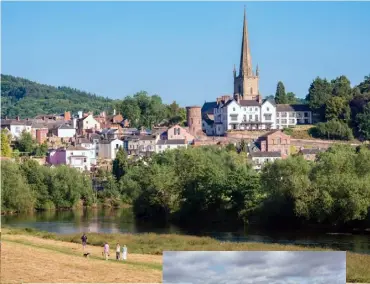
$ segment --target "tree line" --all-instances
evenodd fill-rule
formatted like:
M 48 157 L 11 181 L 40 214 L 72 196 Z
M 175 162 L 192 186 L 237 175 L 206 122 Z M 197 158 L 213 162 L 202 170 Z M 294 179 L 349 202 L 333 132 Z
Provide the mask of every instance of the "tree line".
M 137 218 L 141 219 L 170 221 L 184 225 L 190 225 L 214 222 L 255 222 L 269 226 L 321 224 L 331 226 L 361 226 L 370 220 L 370 150 L 367 145 L 355 148 L 347 145 L 334 145 L 325 152 L 318 154 L 315 162 L 304 160 L 301 155 L 294 155 L 286 159 L 266 164 L 259 173 L 253 170 L 242 143 L 236 147 L 228 147 L 220 148 L 215 146 L 199 147 L 167 151 L 139 160 L 129 159 L 123 149 L 119 150 L 113 164 L 112 172 L 102 171 L 97 173 L 94 182 L 101 185 L 102 190 L 94 191 L 91 177 L 67 166 L 60 166 L 53 168 L 41 166 L 35 161 L 30 159 L 20 163 L 3 160 L 1 167 L 2 209 L 12 211 L 56 209 L 70 209 L 83 206 L 95 206 L 99 204 L 109 207 L 119 207 L 125 204 L 131 205 Z
M 295 224 L 299 225 L 306 224 L 346 225 L 369 220 L 370 196 L 370 149 L 364 146 L 356 149 L 346 145 L 332 146 L 327 152 L 319 154 L 316 162 L 306 161 L 300 154 L 268 164 L 263 169 L 261 173 L 256 173 L 246 159 L 245 152 L 231 147 L 220 149 L 216 147 L 203 147 L 168 151 L 152 156 L 151 160 L 132 163 L 122 150 L 114 162 L 113 172 L 116 182 L 117 191 L 123 192 L 125 201 L 132 204 L 137 217 L 141 218 L 170 220 L 184 224 L 198 222 L 213 222 L 210 220 L 236 220 L 247 222 L 254 220 L 264 224 Z

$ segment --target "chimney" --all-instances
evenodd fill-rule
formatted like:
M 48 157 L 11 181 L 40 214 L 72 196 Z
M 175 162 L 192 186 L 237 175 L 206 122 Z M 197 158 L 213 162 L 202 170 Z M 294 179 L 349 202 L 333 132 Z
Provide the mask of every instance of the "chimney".
M 116 109 L 113 110 L 113 115 L 116 115 Z
M 68 110 L 68 112 L 64 112 L 64 121 L 70 121 L 71 119 L 71 114 Z
M 80 120 L 83 116 L 82 115 L 82 111 L 78 111 L 78 117 Z
M 16 116 L 16 120 L 19 121 L 20 120 L 19 116 Z

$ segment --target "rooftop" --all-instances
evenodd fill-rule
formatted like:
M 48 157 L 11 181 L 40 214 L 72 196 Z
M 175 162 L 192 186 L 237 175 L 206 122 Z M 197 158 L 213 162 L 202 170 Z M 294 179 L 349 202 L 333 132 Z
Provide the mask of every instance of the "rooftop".
M 283 104 L 279 104 L 276 106 L 276 110 L 279 112 L 283 111 L 286 112 L 303 111 L 311 111 L 308 105 L 295 105 Z
M 281 152 L 251 152 L 250 154 L 252 158 L 256 158 L 271 157 L 281 157 Z
M 185 139 L 174 139 L 172 140 L 159 140 L 157 141 L 157 145 L 183 145 L 187 144 Z

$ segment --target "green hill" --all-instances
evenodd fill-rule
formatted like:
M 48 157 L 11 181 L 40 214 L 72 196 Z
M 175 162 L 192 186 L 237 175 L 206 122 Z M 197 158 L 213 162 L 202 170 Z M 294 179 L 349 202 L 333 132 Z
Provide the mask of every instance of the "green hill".
M 80 110 L 85 111 L 92 111 L 95 113 L 105 110 L 111 110 L 115 102 L 113 99 L 106 98 L 68 87 L 55 87 L 38 83 L 22 78 L 1 74 L 1 117 L 11 117 L 20 116 L 21 118 L 32 117 L 41 114 L 57 114 L 66 111 L 76 112 Z

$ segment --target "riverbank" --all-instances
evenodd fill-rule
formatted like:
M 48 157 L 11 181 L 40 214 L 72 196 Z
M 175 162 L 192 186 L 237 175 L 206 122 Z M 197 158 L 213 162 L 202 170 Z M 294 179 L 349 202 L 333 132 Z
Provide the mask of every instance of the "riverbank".
M 221 242 L 208 237 L 199 237 L 167 234 L 163 235 L 155 234 L 111 234 L 89 233 L 88 238 L 89 249 L 93 252 L 91 260 L 97 261 L 105 265 L 122 265 L 124 263 L 104 262 L 101 256 L 102 246 L 106 240 L 114 250 L 115 243 L 126 244 L 129 250 L 129 262 L 126 263 L 135 277 L 128 282 L 142 282 L 136 278 L 141 275 L 145 278 L 144 282 L 161 282 L 155 277 L 161 278 L 161 267 L 162 259 L 161 255 L 164 250 L 171 250 L 186 251 L 193 250 L 216 251 L 246 250 L 255 251 L 271 251 L 312 250 L 319 251 L 327 249 L 286 245 L 255 243 L 241 243 Z M 9 266 L 10 261 L 15 267 L 11 269 L 12 273 L 6 272 L 9 277 L 33 273 L 24 271 L 26 266 L 17 258 L 22 258 L 22 252 L 18 255 L 18 251 L 25 247 L 33 253 L 40 253 L 39 266 L 50 267 L 50 269 L 60 269 L 58 265 L 54 266 L 49 266 L 47 255 L 54 259 L 53 254 L 60 254 L 69 255 L 73 257 L 68 265 L 73 268 L 72 260 L 85 269 L 95 275 L 95 270 L 86 266 L 86 261 L 81 254 L 80 234 L 60 235 L 28 229 L 22 229 L 4 228 L 2 232 L 3 251 L 2 258 L 2 269 Z M 347 252 L 347 281 L 361 283 L 370 282 L 370 255 L 365 255 Z M 125 278 L 113 280 L 109 275 L 108 280 L 104 278 L 103 282 L 124 282 Z M 36 279 L 27 279 L 31 282 L 43 282 Z M 56 283 L 67 280 L 54 278 Z M 88 282 L 88 272 L 83 281 Z M 100 282 L 102 276 L 97 278 L 94 282 Z M 113 269 L 124 271 L 121 266 Z M 30 259 L 34 259 L 33 254 L 30 254 Z M 58 260 L 61 256 L 55 256 Z M 23 260 L 29 262 L 29 259 Z

